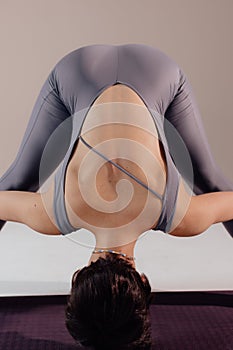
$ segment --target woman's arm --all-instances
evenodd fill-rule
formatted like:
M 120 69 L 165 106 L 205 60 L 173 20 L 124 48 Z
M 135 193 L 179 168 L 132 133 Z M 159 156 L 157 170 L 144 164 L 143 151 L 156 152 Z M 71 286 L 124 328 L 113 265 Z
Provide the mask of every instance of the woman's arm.
M 15 159 L 11 165 L 4 174 L 0 177 L 0 191 L 27 191 L 36 192 L 43 183 L 50 175 L 62 160 L 68 148 L 71 134 L 71 123 L 66 125 L 66 134 L 61 137 L 62 141 L 56 149 L 51 160 L 48 163 L 45 169 L 40 174 L 40 167 L 42 155 L 46 145 L 54 131 L 59 127 L 62 122 L 68 118 L 70 114 L 59 95 L 59 90 L 57 86 L 57 71 L 55 66 L 50 73 L 43 85 L 34 105 L 25 133 Z M 0 229 L 4 225 L 4 221 L 0 221 Z
M 188 150 L 192 161 L 194 180 L 194 193 L 199 195 L 201 194 L 222 191 L 233 191 L 233 182 L 225 176 L 219 167 L 216 163 L 211 151 L 205 131 L 199 109 L 190 83 L 182 69 L 180 69 L 180 84 L 176 94 L 173 100 L 167 109 L 165 115 L 165 132 L 168 131 L 166 137 L 172 154 L 174 151 L 175 158 L 179 159 L 179 155 L 175 155 L 175 153 L 180 151 L 179 147 L 176 147 L 177 138 L 172 135 L 168 124 L 166 129 L 166 119 L 173 125 L 180 135 Z M 233 217 L 227 222 L 222 221 L 224 225 L 233 238 Z M 186 178 L 185 170 L 182 165 L 176 164 L 181 174 Z
M 184 237 L 193 236 L 203 233 L 205 231 L 213 224 L 231 220 L 233 219 L 233 191 L 225 192 L 215 192 L 203 194 L 201 195 L 193 196 L 191 200 L 187 211 L 179 227 L 178 227 L 173 231 L 168 233 L 172 234 L 171 235 Z
M 6 221 L 10 221 L 17 222 L 25 224 L 34 230 L 41 233 L 53 235 L 60 234 L 60 233 L 56 227 L 52 222 L 45 208 L 42 197 L 40 193 L 25 192 L 17 191 L 0 191 L 0 219 Z

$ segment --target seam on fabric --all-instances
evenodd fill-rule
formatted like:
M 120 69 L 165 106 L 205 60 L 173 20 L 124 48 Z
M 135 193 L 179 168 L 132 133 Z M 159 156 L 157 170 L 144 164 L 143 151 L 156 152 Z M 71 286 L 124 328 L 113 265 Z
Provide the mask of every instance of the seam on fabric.
M 55 176 L 54 196 L 53 197 L 53 208 L 54 218 L 56 222 L 56 224 L 62 234 L 65 235 L 71 233 L 80 229 L 73 226 L 70 222 L 67 211 L 66 207 L 65 198 L 65 190 L 63 184 L 63 180 L 61 186 L 61 179 L 63 179 L 64 178 L 63 173 L 63 163 L 58 170 Z M 63 219 L 61 222 L 61 217 L 63 217 Z M 61 216 L 61 212 L 62 210 L 62 214 Z M 60 208 L 60 213 L 59 211 Z
M 178 185 L 176 191 L 175 198 L 175 202 L 172 212 L 168 221 L 167 222 L 165 229 L 165 233 L 168 233 L 169 229 L 170 230 L 174 216 L 177 205 L 177 200 L 179 189 L 181 178 L 181 174 L 177 172 L 178 176 Z

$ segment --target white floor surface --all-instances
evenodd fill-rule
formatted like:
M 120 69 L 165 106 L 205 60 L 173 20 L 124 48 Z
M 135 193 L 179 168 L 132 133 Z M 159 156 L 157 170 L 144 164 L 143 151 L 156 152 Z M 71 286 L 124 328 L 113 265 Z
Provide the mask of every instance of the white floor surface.
M 219 290 L 233 290 L 233 239 L 221 224 L 215 224 L 205 232 L 198 236 L 186 238 L 173 237 L 165 234 L 160 231 L 148 231 L 137 241 L 135 249 L 136 267 L 139 272 L 144 272 L 148 277 L 152 287 L 152 291 L 186 291 Z M 35 232 L 23 225 L 15 223 L 7 223 L 0 233 L 0 296 L 31 295 L 60 295 L 69 293 L 71 276 L 75 270 L 87 264 L 92 250 L 90 243 L 94 244 L 93 235 L 89 232 L 82 229 L 68 236 L 76 241 L 81 237 L 85 237 L 85 241 L 81 241 L 82 245 L 73 242 L 63 236 L 46 236 Z

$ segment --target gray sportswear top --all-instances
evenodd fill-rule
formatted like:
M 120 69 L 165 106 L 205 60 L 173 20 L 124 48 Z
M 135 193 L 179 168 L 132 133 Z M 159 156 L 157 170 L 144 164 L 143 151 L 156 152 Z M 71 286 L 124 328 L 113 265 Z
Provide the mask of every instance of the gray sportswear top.
M 200 194 L 219 191 L 233 191 L 233 183 L 225 175 L 217 164 L 212 154 L 205 131 L 199 109 L 190 82 L 183 70 L 175 61 L 157 48 L 142 44 L 127 44 L 123 45 L 91 45 L 79 48 L 69 53 L 59 60 L 47 76 L 33 107 L 25 133 L 14 161 L 0 179 L 0 190 L 37 191 L 39 188 L 60 164 L 56 178 L 56 188 L 54 202 L 54 210 L 58 226 L 62 233 L 66 234 L 74 229 L 67 219 L 64 203 L 64 172 L 67 167 L 73 145 L 79 134 L 81 125 L 85 118 L 81 111 L 88 110 L 96 98 L 108 87 L 117 83 L 122 83 L 132 88 L 141 98 L 150 111 L 163 141 L 168 168 L 168 178 L 165 197 L 163 199 L 163 206 L 158 225 L 153 230 L 160 229 L 165 232 L 169 229 L 175 208 L 179 174 L 176 167 L 182 176 L 194 189 L 194 194 Z M 44 151 L 54 132 L 77 112 L 82 115 L 76 126 L 68 123 L 66 132 L 61 134 L 61 139 L 54 152 L 46 154 L 45 166 L 41 166 Z M 191 175 L 187 172 L 187 167 L 183 162 L 183 154 L 182 145 L 174 142 L 174 137 L 167 127 L 168 123 L 173 125 L 186 147 L 189 154 L 193 171 Z M 223 223 L 229 233 L 233 238 L 233 219 Z M 0 227 L 4 226 L 4 221 L 0 221 Z M 73 127 L 73 137 L 69 137 Z
M 174 164 L 170 154 L 163 127 L 163 117 L 155 110 L 154 97 L 158 92 L 159 86 L 163 81 L 158 75 L 165 73 L 166 62 L 159 52 L 152 48 L 141 45 L 130 45 L 120 45 L 116 46 L 96 45 L 81 48 L 67 55 L 60 64 L 57 74 L 61 75 L 65 81 L 64 92 L 68 86 L 75 87 L 75 91 L 72 91 L 72 96 L 66 96 L 66 101 L 75 101 L 75 112 L 79 111 L 79 118 L 73 118 L 72 135 L 70 146 L 55 176 L 54 209 L 54 214 L 57 225 L 61 232 L 65 234 L 75 231 L 79 229 L 72 226 L 69 221 L 67 215 L 64 196 L 65 176 L 68 163 L 75 145 L 78 139 L 82 141 L 85 145 L 118 168 L 150 191 L 162 201 L 162 209 L 157 226 L 152 229 L 168 232 L 171 226 L 176 206 L 180 174 Z M 166 158 L 167 170 L 167 180 L 164 195 L 162 196 L 150 188 L 133 175 L 109 159 L 103 154 L 96 150 L 84 140 L 80 134 L 86 116 L 89 109 L 100 94 L 107 88 L 118 83 L 126 85 L 135 91 L 144 102 L 151 114 L 158 132 L 158 135 L 163 145 Z M 168 91 L 164 90 L 164 102 L 168 103 L 173 96 L 171 95 L 176 91 L 174 87 Z M 90 107 L 80 111 L 80 107 L 86 107 Z M 72 76 L 71 82 L 69 79 Z

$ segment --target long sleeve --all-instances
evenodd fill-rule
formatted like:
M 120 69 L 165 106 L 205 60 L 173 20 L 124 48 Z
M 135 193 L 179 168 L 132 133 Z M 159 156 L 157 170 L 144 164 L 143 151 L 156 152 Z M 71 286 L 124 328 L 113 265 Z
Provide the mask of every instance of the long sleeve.
M 56 80 L 55 67 L 50 73 L 43 85 L 34 106 L 24 135 L 16 157 L 14 161 L 0 179 L 0 190 L 38 191 L 42 179 L 39 179 L 40 163 L 42 155 L 46 145 L 54 131 L 70 114 L 66 107 L 60 98 Z M 61 161 L 68 146 L 69 140 L 69 133 L 67 133 L 66 141 L 64 137 L 61 146 L 54 155 L 52 162 L 47 162 L 47 169 L 43 171 L 43 181 L 45 181 Z M 0 226 L 2 227 L 5 222 L 1 221 Z
M 178 132 L 188 150 L 191 159 L 193 170 L 193 190 L 195 194 L 199 194 L 211 192 L 224 191 L 233 191 L 233 184 L 223 173 L 216 163 L 212 154 L 210 148 L 195 97 L 190 83 L 181 68 L 180 71 L 180 81 L 178 90 L 173 100 L 168 107 L 165 114 L 165 120 L 167 119 L 175 128 Z M 223 223 L 225 227 L 233 238 L 233 220 L 231 220 Z M 167 136 L 169 147 L 172 149 L 173 138 L 169 134 L 169 128 L 167 128 Z M 180 168 L 179 171 L 181 172 L 185 170 Z M 166 132 L 166 121 L 165 123 L 165 134 Z

